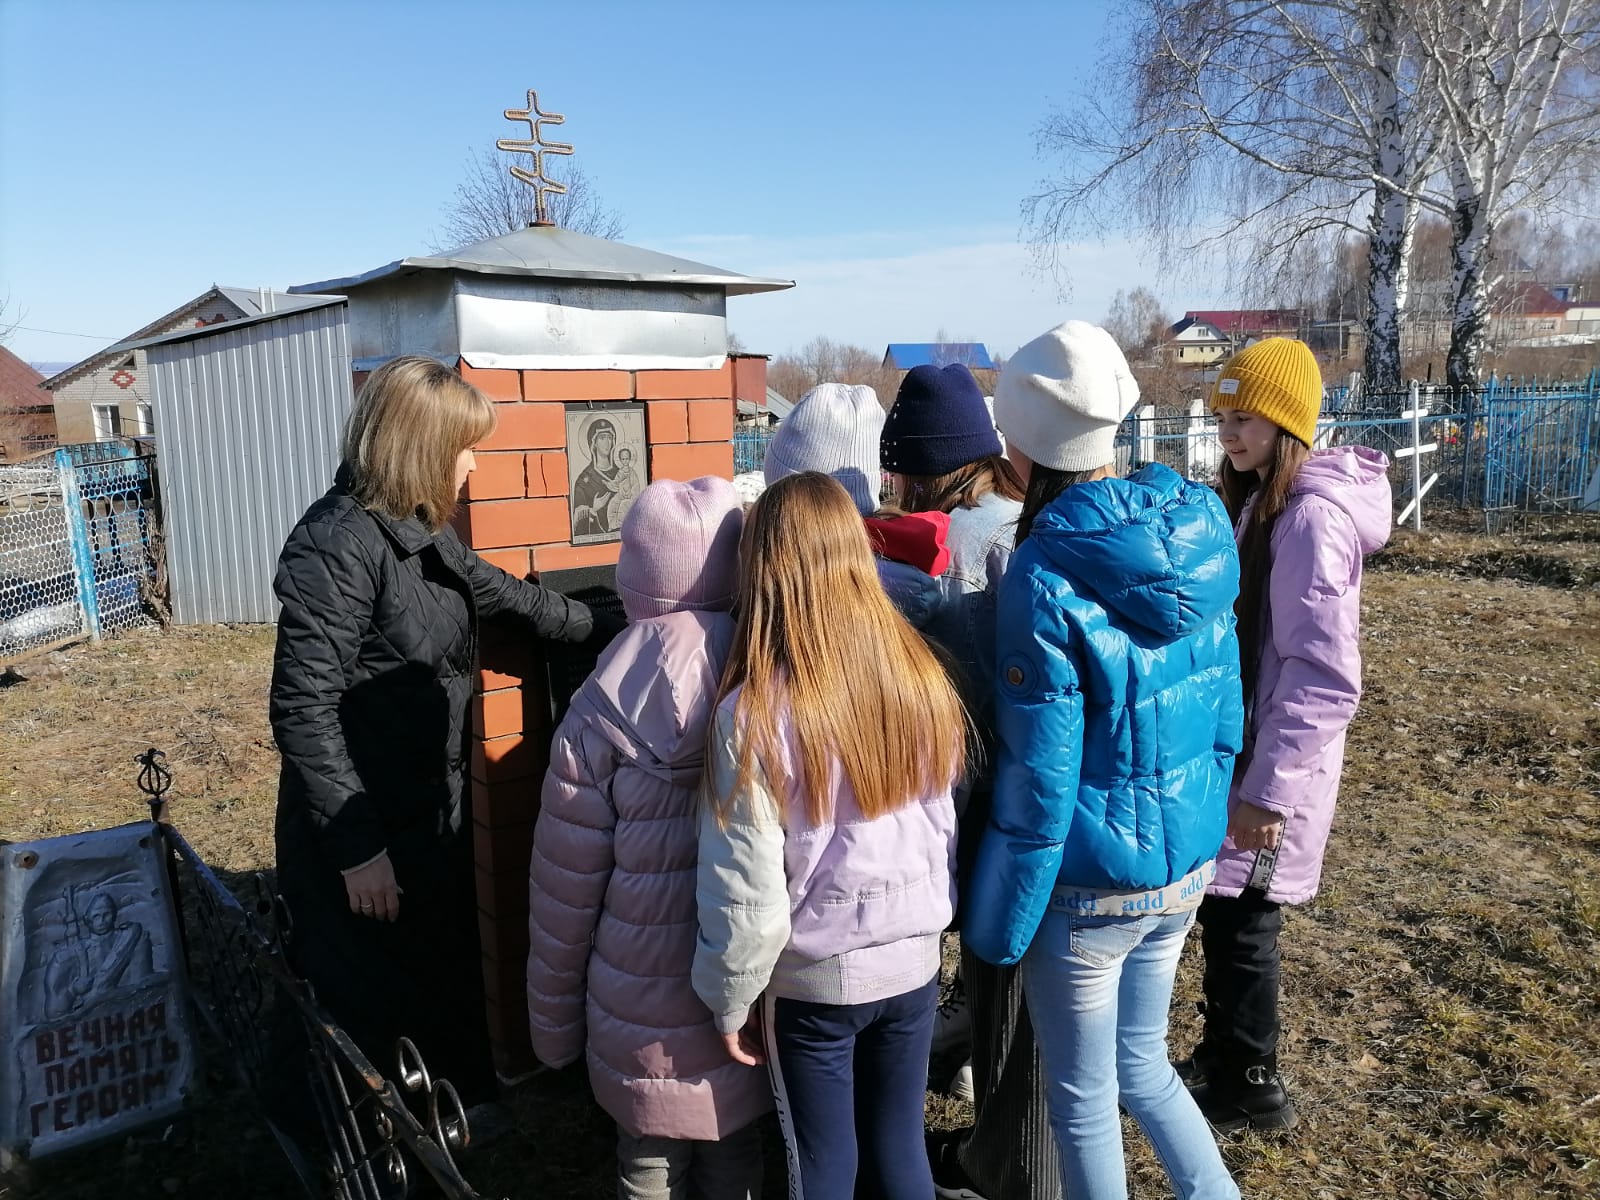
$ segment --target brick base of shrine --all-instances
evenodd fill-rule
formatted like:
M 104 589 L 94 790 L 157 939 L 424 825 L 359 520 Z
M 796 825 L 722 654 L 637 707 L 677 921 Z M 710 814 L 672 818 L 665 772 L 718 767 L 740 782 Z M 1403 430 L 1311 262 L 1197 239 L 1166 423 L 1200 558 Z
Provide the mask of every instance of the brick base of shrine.
M 598 569 L 615 565 L 619 543 L 571 544 L 565 414 L 571 404 L 642 401 L 647 432 L 650 480 L 733 475 L 736 399 L 765 404 L 766 358 L 738 355 L 717 370 L 575 371 L 479 370 L 462 362 L 460 373 L 498 402 L 497 430 L 477 449 L 477 465 L 453 525 L 464 540 L 487 560 L 520 577 L 536 573 L 558 588 L 565 572 L 592 583 Z M 472 714 L 471 786 L 479 926 L 489 1027 L 497 1068 L 503 1077 L 519 1076 L 535 1066 L 528 1040 L 525 998 L 529 857 L 552 730 L 548 667 L 539 645 L 485 628 Z

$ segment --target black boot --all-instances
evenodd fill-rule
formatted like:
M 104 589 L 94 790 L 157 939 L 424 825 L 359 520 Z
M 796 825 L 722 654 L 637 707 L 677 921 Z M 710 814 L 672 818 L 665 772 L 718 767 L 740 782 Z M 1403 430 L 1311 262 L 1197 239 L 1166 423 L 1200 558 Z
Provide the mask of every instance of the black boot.
M 1221 1064 L 1221 1053 L 1218 1045 L 1205 1039 L 1196 1045 L 1188 1058 L 1175 1061 L 1173 1065 L 1181 1081 L 1191 1090 L 1199 1086 L 1208 1078 L 1216 1074 Z
M 1204 1081 L 1192 1088 L 1191 1094 L 1208 1122 L 1219 1132 L 1233 1132 L 1247 1127 L 1258 1130 L 1288 1130 L 1296 1124 L 1297 1114 L 1278 1073 L 1275 1055 L 1263 1058 L 1221 1063 L 1206 1073 Z

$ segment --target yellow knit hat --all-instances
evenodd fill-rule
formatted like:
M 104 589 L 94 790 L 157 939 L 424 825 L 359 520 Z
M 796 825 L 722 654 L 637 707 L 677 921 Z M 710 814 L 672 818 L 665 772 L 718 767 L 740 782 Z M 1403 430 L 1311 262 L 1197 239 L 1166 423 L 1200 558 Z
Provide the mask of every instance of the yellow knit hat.
M 1308 346 L 1296 339 L 1271 336 L 1245 348 L 1231 358 L 1213 386 L 1209 401 L 1211 410 L 1224 407 L 1262 415 L 1310 447 L 1314 439 L 1323 390 L 1319 366 Z

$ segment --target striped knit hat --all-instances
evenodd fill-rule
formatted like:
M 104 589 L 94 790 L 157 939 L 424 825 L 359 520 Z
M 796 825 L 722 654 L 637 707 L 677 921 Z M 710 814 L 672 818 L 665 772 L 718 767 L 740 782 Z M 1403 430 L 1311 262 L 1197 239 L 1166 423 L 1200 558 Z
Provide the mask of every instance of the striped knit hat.
M 1214 384 L 1209 401 L 1210 409 L 1230 408 L 1263 416 L 1308 446 L 1313 442 L 1321 404 L 1323 387 L 1320 369 L 1309 347 L 1299 340 L 1272 336 L 1244 348 L 1231 358 Z
M 779 425 L 769 445 L 763 468 L 768 486 L 791 474 L 814 470 L 831 476 L 845 487 L 864 516 L 878 508 L 881 479 L 878 445 L 886 416 L 872 387 L 825 382 L 807 392 Z

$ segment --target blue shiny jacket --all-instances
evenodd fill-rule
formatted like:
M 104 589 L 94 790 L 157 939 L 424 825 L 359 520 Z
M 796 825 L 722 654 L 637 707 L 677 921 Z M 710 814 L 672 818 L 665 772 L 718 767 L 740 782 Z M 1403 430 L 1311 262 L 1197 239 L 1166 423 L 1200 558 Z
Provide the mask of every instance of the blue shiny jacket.
M 1071 487 L 1042 512 L 1009 564 L 998 601 L 996 718 L 1000 744 L 993 807 L 965 904 L 964 940 L 984 960 L 1004 964 L 1019 961 L 1033 938 L 1056 883 L 1128 891 L 1164 886 L 1215 857 L 1223 839 L 1233 759 L 1241 747 L 1243 715 L 1233 606 L 1238 592 L 1239 566 L 1230 522 L 1213 491 L 1153 464 L 1126 479 L 1110 478 Z

